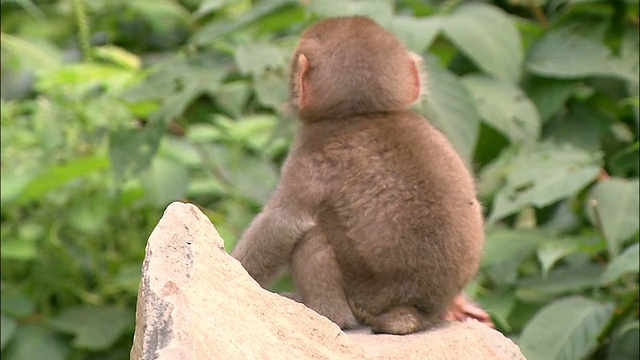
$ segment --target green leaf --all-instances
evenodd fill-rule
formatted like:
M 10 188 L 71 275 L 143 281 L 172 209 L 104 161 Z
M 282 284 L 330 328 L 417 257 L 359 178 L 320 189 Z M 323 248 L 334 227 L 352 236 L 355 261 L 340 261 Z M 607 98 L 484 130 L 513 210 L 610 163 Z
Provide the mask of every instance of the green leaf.
M 426 106 L 423 111 L 429 121 L 445 135 L 464 159 L 469 161 L 476 145 L 479 129 L 479 119 L 472 99 L 468 91 L 452 73 L 432 63 L 429 81 L 429 95 Z
M 502 189 L 506 181 L 506 177 L 509 173 L 512 160 L 515 152 L 513 148 L 507 148 L 496 158 L 481 169 L 478 177 L 477 186 L 478 196 L 482 199 L 493 199 L 496 193 Z
M 622 359 L 636 359 L 640 358 L 640 349 L 638 346 L 638 339 L 640 336 L 640 325 L 637 319 L 634 319 L 619 328 L 615 333 L 613 337 L 612 342 L 607 354 L 608 355 L 607 359 L 613 360 Z
M 165 137 L 163 140 L 158 151 L 158 154 L 179 164 L 183 165 L 187 168 L 197 168 L 202 166 L 202 159 L 197 147 L 190 141 L 182 137 Z
M 321 1 L 310 1 L 307 8 L 314 13 L 326 17 L 348 16 L 357 15 L 366 16 L 374 20 L 385 27 L 391 18 L 393 13 L 393 5 L 391 1 L 385 0 L 371 0 L 367 1 L 349 0 L 325 0 Z
M 547 140 L 558 144 L 569 144 L 574 147 L 580 149 L 590 152 L 598 152 L 601 148 L 602 138 L 609 129 L 610 119 L 600 112 L 600 110 L 594 107 L 581 104 L 572 105 L 566 116 L 558 116 L 549 122 L 545 129 L 548 134 Z
M 525 327 L 520 338 L 519 344 L 522 351 L 528 360 L 582 359 L 586 357 L 595 350 L 598 345 L 597 337 L 606 325 L 614 310 L 613 304 L 601 304 L 595 301 L 580 297 L 570 297 L 556 301 L 542 309 Z
M 247 116 L 238 121 L 234 121 L 223 117 L 216 117 L 215 122 L 227 135 L 227 139 L 232 142 L 241 143 L 249 148 L 258 151 L 265 148 L 268 142 L 272 137 L 279 120 L 276 116 L 265 114 L 257 114 L 255 115 Z
M 516 305 L 516 298 L 512 291 L 506 291 L 497 291 L 490 293 L 492 294 L 485 295 L 481 293 L 475 295 L 475 299 L 485 310 L 491 314 L 491 316 L 501 328 L 509 332 L 512 330 L 508 320 Z
M 469 89 L 475 101 L 476 106 L 480 115 L 484 121 L 502 133 L 513 143 L 523 142 L 528 143 L 535 142 L 540 134 L 541 120 L 535 107 L 532 102 L 520 88 L 510 83 L 480 75 L 471 75 L 463 78 L 463 82 Z
M 599 286 L 599 278 L 603 272 L 603 267 L 597 264 L 588 264 L 583 266 L 573 266 L 561 268 L 557 268 L 550 271 L 547 277 L 537 276 L 521 279 L 518 283 L 518 288 L 516 292 L 518 298 L 530 302 L 545 302 L 559 295 L 574 293 L 590 288 L 594 288 Z
M 504 81 L 512 83 L 516 83 L 520 80 L 522 63 L 524 57 L 519 33 L 513 21 L 501 10 L 493 5 L 477 4 L 464 4 L 456 8 L 450 16 L 442 19 L 441 23 L 443 32 L 461 51 L 487 73 L 491 74 Z
M 620 66 L 620 61 L 613 57 L 609 48 L 595 40 L 580 35 L 568 27 L 548 31 L 536 42 L 530 47 L 526 61 L 526 66 L 531 72 L 543 76 L 567 79 L 601 75 L 616 76 L 629 80 L 634 81 L 634 75 Z
M 224 132 L 217 126 L 213 124 L 205 123 L 195 123 L 188 126 L 186 134 L 186 138 L 190 141 L 196 144 L 201 144 L 212 143 L 224 140 L 225 136 Z M 224 119 L 229 121 L 231 120 L 225 117 Z M 221 114 L 220 117 L 224 117 Z
M 593 154 L 566 146 L 560 147 L 549 144 L 541 144 L 538 148 L 528 151 L 523 149 L 520 154 L 513 157 L 511 165 L 507 174 L 505 186 L 497 194 L 494 200 L 493 208 L 488 220 L 491 223 L 514 213 L 529 205 L 542 207 L 575 194 L 592 182 L 600 173 L 599 154 Z
M 0 314 L 0 349 L 4 350 L 6 345 L 12 338 L 16 331 L 17 326 L 15 320 L 3 314 Z
M 156 153 L 165 130 L 165 123 L 160 121 L 153 121 L 148 123 L 142 128 L 121 128 L 112 130 L 109 134 L 109 153 L 111 162 L 111 166 L 115 175 L 116 179 L 121 180 L 128 176 L 134 175 L 148 167 L 152 159 Z
M 276 74 L 271 72 L 255 77 L 254 79 L 255 83 L 254 87 L 257 95 L 261 103 L 272 108 L 277 111 L 282 111 L 284 105 L 288 102 L 289 96 L 288 80 L 281 74 Z
M 524 89 L 536 106 L 543 122 L 547 122 L 552 116 L 557 114 L 562 107 L 575 91 L 578 84 L 578 81 L 536 77 L 532 76 L 524 83 Z
M 163 207 L 174 201 L 184 198 L 186 193 L 189 181 L 189 174 L 183 165 L 167 159 L 158 155 L 152 162 L 151 166 L 142 177 L 142 183 L 145 190 L 145 196 L 149 202 L 159 207 Z
M 33 314 L 35 309 L 35 305 L 31 299 L 25 296 L 21 295 L 16 295 L 2 294 L 0 297 L 0 305 L 2 312 L 11 315 L 15 317 L 25 317 L 29 316 Z
M 546 277 L 548 273 L 556 262 L 568 255 L 572 254 L 581 250 L 583 243 L 581 238 L 565 238 L 563 239 L 553 239 L 541 245 L 537 252 L 538 259 L 542 267 L 542 273 L 543 277 Z
M 75 338 L 73 342 L 74 346 L 91 350 L 103 350 L 108 348 L 116 342 L 133 323 L 134 319 L 134 314 L 128 309 L 112 306 L 78 306 L 76 307 L 67 308 L 57 317 L 50 321 L 50 325 L 57 330 L 73 334 Z
M 38 254 L 37 247 L 34 242 L 25 241 L 20 239 L 3 239 L 1 246 L 1 250 L 0 257 L 4 260 L 14 260 L 23 261 L 32 260 L 36 258 Z
M 237 0 L 201 0 L 198 8 L 191 16 L 196 19 L 201 18 L 221 9 L 230 4 L 234 3 Z
M 432 44 L 439 32 L 441 27 L 440 22 L 440 18 L 436 16 L 425 18 L 416 18 L 405 16 L 395 16 L 391 21 L 387 27 L 387 29 L 396 35 L 405 45 L 409 50 L 417 53 L 421 53 Z
M 109 159 L 103 156 L 96 155 L 89 157 L 75 159 L 61 165 L 56 165 L 49 168 L 42 172 L 23 188 L 20 200 L 25 202 L 41 198 L 46 193 L 74 179 L 85 176 L 92 173 L 109 167 Z
M 18 57 L 21 64 L 40 70 L 52 70 L 61 65 L 61 56 L 59 52 L 55 47 L 43 42 L 33 42 L 2 32 L 0 35 L 0 45 L 3 51 L 3 56 L 12 55 Z
M 224 84 L 212 94 L 223 109 L 228 112 L 230 116 L 236 118 L 240 117 L 245 110 L 245 107 L 249 100 L 251 93 L 251 89 L 247 83 L 243 82 L 234 82 L 232 83 Z M 288 96 L 288 88 L 285 91 L 286 96 Z
M 521 262 L 525 259 L 533 255 L 538 245 L 547 240 L 549 236 L 542 232 L 535 231 L 513 230 L 502 229 L 498 228 L 490 231 L 485 239 L 484 254 L 481 264 L 481 266 L 494 281 L 503 284 L 510 284 L 516 281 L 517 277 L 517 270 Z
M 274 45 L 265 43 L 255 43 L 247 45 L 243 45 L 236 47 L 235 56 L 235 60 L 241 73 L 250 73 L 256 75 L 264 73 L 268 69 L 272 70 L 283 69 L 287 67 L 288 51 Z
M 120 66 L 126 69 L 135 70 L 139 70 L 141 66 L 141 59 L 134 54 L 120 47 L 111 45 L 105 45 L 93 48 L 93 55 L 98 59 L 104 60 Z
M 54 70 L 44 73 L 38 79 L 36 86 L 38 90 L 47 93 L 72 93 L 79 97 L 100 88 L 112 93 L 118 93 L 128 87 L 136 78 L 136 73 L 130 69 L 125 68 L 109 64 L 87 63 L 77 63 L 64 65 Z
M 229 62 L 228 58 L 215 51 L 204 51 L 187 57 L 177 56 L 161 64 L 139 85 L 125 94 L 128 101 L 135 102 L 142 100 L 155 99 L 163 100 L 161 106 L 151 117 L 162 121 L 173 120 L 182 115 L 190 104 L 201 95 L 213 93 L 219 88 L 227 72 L 225 65 Z
M 629 238 L 637 232 L 639 228 L 639 188 L 640 184 L 638 179 L 631 179 L 611 178 L 608 180 L 600 182 L 592 189 L 590 196 L 591 203 L 596 205 L 590 207 L 588 213 L 592 221 L 596 226 L 600 226 L 603 233 L 608 243 L 611 254 L 618 254 L 621 242 Z
M 112 214 L 112 199 L 105 193 L 99 193 L 92 196 L 91 201 L 86 201 L 76 202 L 72 204 L 69 210 L 68 221 L 69 225 L 75 229 L 85 234 L 99 236 L 103 234 L 104 228 L 109 226 L 108 220 Z
M 54 332 L 37 325 L 27 324 L 19 326 L 11 342 L 2 354 L 2 360 L 66 360 L 71 350 L 65 341 Z
M 274 12 L 287 5 L 297 3 L 293 0 L 266 0 L 257 3 L 237 18 L 230 18 L 222 20 L 214 21 L 203 27 L 193 35 L 190 42 L 196 45 L 206 45 L 212 43 L 220 37 L 231 32 L 254 22 L 259 19 Z
M 604 273 L 600 279 L 603 284 L 609 283 L 618 279 L 624 275 L 630 273 L 636 273 L 640 272 L 640 243 L 635 243 L 630 246 L 620 255 L 614 258 L 608 265 Z
M 234 190 L 240 196 L 259 204 L 263 204 L 268 200 L 276 185 L 278 180 L 278 169 L 274 166 L 272 162 L 266 159 L 248 155 L 244 152 L 226 147 L 213 145 L 206 148 L 208 158 L 216 160 L 214 165 L 217 169 L 220 180 L 227 184 L 232 184 Z

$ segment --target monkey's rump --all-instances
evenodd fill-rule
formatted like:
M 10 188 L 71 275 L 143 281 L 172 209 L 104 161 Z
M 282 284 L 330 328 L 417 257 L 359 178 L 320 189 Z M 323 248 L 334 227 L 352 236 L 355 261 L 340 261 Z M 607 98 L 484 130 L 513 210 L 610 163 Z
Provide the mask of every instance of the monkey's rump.
M 337 124 L 333 122 L 331 127 L 315 124 L 304 129 L 302 136 L 315 143 L 316 156 L 334 167 L 328 193 L 332 194 L 319 211 L 318 220 L 329 233 L 328 237 L 343 275 L 345 292 L 356 316 L 366 324 L 373 317 L 396 305 L 411 305 L 428 317 L 438 317 L 452 298 L 457 295 L 477 270 L 484 236 L 481 210 L 476 198 L 473 178 L 461 159 L 442 135 L 417 114 L 408 111 L 384 115 L 357 118 Z

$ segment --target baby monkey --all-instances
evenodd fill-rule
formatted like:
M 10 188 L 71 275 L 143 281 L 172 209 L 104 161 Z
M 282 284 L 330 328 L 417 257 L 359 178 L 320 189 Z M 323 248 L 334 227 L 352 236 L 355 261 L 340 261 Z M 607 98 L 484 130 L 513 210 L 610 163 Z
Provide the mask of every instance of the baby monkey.
M 281 179 L 273 195 L 242 236 L 232 254 L 258 283 L 266 287 L 285 265 L 289 266 L 302 302 L 345 329 L 366 325 L 375 333 L 406 334 L 426 329 L 443 319 L 458 320 L 471 317 L 490 323 L 488 315 L 461 295 L 462 288 L 476 273 L 482 252 L 484 236 L 481 206 L 477 200 L 473 176 L 447 139 L 409 106 L 421 97 L 423 85 L 420 57 L 409 52 L 396 37 L 368 18 L 356 16 L 321 20 L 303 33 L 292 59 L 290 82 L 291 103 L 303 123 L 281 171 Z

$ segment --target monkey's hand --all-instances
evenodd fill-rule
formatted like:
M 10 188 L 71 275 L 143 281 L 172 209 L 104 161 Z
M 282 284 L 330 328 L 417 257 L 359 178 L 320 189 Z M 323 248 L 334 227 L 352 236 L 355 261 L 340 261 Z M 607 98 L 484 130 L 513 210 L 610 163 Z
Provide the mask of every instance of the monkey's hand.
M 464 294 L 460 294 L 453 299 L 446 313 L 442 317 L 443 320 L 452 321 L 463 321 L 470 318 L 478 321 L 494 329 L 495 326 L 487 312 L 478 305 L 472 301 Z

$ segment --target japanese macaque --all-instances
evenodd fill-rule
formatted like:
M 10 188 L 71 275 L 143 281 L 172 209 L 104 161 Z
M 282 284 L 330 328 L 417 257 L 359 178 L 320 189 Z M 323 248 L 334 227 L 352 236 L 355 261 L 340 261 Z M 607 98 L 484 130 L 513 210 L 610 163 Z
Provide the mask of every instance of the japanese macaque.
M 259 284 L 267 286 L 285 265 L 289 266 L 301 301 L 345 329 L 366 325 L 375 333 L 406 334 L 426 329 L 443 319 L 458 320 L 471 317 L 490 324 L 488 314 L 461 295 L 462 288 L 476 273 L 483 249 L 484 234 L 481 207 L 477 199 L 473 176 L 447 139 L 409 106 L 421 97 L 423 83 L 420 57 L 409 52 L 396 37 L 368 18 L 356 16 L 321 20 L 303 33 L 292 59 L 290 83 L 292 105 L 303 123 L 282 169 L 280 182 L 271 198 L 246 230 L 232 253 Z

